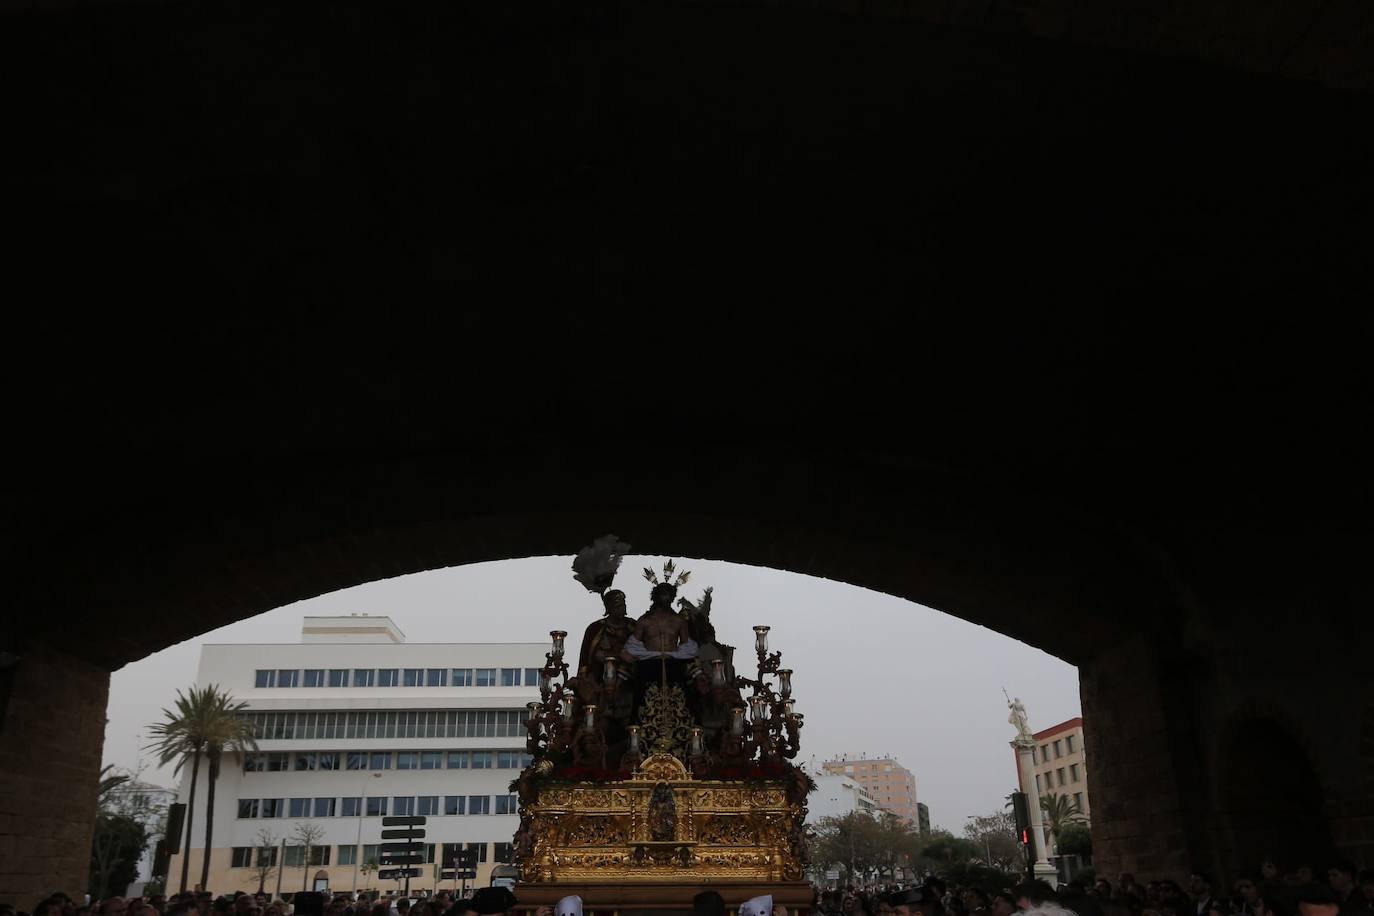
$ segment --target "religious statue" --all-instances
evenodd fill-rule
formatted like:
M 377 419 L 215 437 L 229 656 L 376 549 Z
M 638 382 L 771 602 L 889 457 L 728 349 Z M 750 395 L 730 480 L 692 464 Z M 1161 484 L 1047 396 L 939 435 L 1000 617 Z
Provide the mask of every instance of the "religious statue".
M 1034 740 L 1033 735 L 1029 727 L 1027 714 L 1024 704 L 1017 697 L 1008 701 L 1010 712 L 1008 723 L 1017 728 L 1017 740 Z
M 633 626 L 626 613 L 626 599 L 624 593 L 617 589 L 610 589 L 602 595 L 605 616 L 589 625 L 585 630 L 578 662 L 577 672 L 579 677 L 604 678 L 605 662 L 611 660 L 618 667 L 626 641 L 632 634 Z
M 676 839 L 677 823 L 677 808 L 674 795 L 670 787 L 665 783 L 659 783 L 654 789 L 650 798 L 648 813 L 648 821 L 651 840 L 661 842 Z

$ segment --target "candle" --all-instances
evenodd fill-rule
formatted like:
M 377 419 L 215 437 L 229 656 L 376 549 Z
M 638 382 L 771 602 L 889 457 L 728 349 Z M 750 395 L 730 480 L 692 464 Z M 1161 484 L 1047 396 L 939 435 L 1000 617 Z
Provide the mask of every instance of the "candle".
M 584 722 L 586 728 L 590 729 L 595 727 L 595 717 L 597 706 L 593 704 L 590 704 L 585 707 L 585 717 Z
M 795 711 L 794 707 L 795 701 L 791 699 L 787 699 L 784 704 L 786 716 L 791 717 L 795 716 Z
M 608 685 L 612 684 L 615 680 L 616 676 L 616 664 L 614 659 L 607 658 L 604 663 L 604 682 Z
M 750 698 L 752 718 L 756 723 L 760 723 L 766 720 L 767 716 L 767 699 L 763 696 L 757 695 Z
M 724 661 L 720 659 L 712 660 L 712 667 L 711 682 L 714 687 L 725 687 Z
M 744 725 L 744 718 L 745 708 L 737 706 L 731 708 L 731 714 L 730 733 L 735 736 L 739 736 L 743 733 Z
M 756 634 L 756 651 L 760 654 L 766 654 L 768 650 L 768 641 L 767 637 L 770 627 L 761 625 L 752 627 Z
M 541 672 L 540 681 L 540 688 L 542 693 L 548 693 L 552 687 L 552 676 L 550 672 L 546 670 Z
M 572 697 L 565 697 L 562 702 L 562 714 L 564 721 L 570 723 L 574 715 L 574 703 Z
M 704 752 L 702 738 L 702 729 L 699 727 L 693 727 L 691 731 L 690 755 L 694 757 L 703 756 Z
M 634 753 L 639 753 L 639 726 L 628 726 L 629 736 L 629 752 Z
M 567 634 L 566 631 L 555 630 L 550 632 L 552 639 L 552 654 L 555 659 L 561 659 L 564 653 L 564 640 Z
M 780 669 L 777 673 L 779 680 L 779 690 L 781 697 L 785 699 L 791 696 L 792 690 L 791 679 L 792 669 Z

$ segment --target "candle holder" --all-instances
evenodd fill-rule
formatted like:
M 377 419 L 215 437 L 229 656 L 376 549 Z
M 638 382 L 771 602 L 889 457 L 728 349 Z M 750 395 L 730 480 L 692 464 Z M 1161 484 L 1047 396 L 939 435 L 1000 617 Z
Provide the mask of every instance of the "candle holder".
M 617 672 L 616 663 L 614 659 L 608 658 L 604 660 L 603 673 L 603 681 L 608 687 L 613 686 L 616 680 Z
M 716 659 L 711 661 L 711 683 L 713 687 L 719 688 L 723 688 L 726 684 L 724 668 L 724 661 L 720 659 Z
M 781 697 L 785 700 L 791 696 L 792 691 L 791 676 L 793 672 L 791 669 L 781 669 L 776 672 L 779 679 L 779 692 Z
M 565 697 L 562 702 L 562 717 L 565 723 L 571 723 L 574 716 L 574 703 L 572 697 Z
M 757 695 L 749 699 L 751 710 L 751 717 L 755 724 L 760 724 L 766 721 L 768 705 L 767 700 L 763 695 Z
M 734 736 L 741 736 L 744 732 L 744 719 L 745 711 L 744 707 L 736 706 L 731 708 L 730 734 Z
M 689 753 L 691 757 L 696 758 L 704 755 L 704 750 L 702 734 L 702 729 L 699 727 L 692 727 L 689 748 Z
M 795 701 L 791 699 L 784 700 L 785 715 L 790 718 L 795 716 Z
M 584 726 L 588 729 L 594 729 L 595 727 L 597 706 L 594 704 L 588 704 L 584 710 Z
M 638 754 L 640 750 L 640 736 L 639 738 L 640 726 L 628 726 L 629 738 L 629 742 L 628 751 L 634 754 Z
M 761 656 L 766 655 L 768 651 L 768 638 L 769 626 L 758 625 L 753 627 L 756 637 L 756 652 Z
M 567 635 L 567 631 L 555 630 L 550 632 L 552 640 L 552 649 L 551 654 L 556 659 L 562 659 L 564 652 L 564 641 Z

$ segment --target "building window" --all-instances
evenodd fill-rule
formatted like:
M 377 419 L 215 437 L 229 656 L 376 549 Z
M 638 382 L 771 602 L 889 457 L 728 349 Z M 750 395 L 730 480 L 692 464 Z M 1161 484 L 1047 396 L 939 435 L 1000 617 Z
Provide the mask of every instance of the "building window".
M 492 768 L 492 755 L 490 751 L 475 751 L 471 753 L 471 769 L 485 769 Z
M 1079 793 L 1074 793 L 1074 799 L 1081 813 L 1085 812 L 1084 811 L 1083 795 L 1080 791 Z
M 380 796 L 366 798 L 366 816 L 370 817 L 387 816 L 387 798 Z
M 1067 752 L 1071 754 L 1075 752 L 1075 744 L 1076 736 L 1070 735 L 1065 737 Z
M 304 846 L 285 846 L 284 865 L 287 868 L 297 867 L 295 868 L 303 867 L 304 861 Z
M 497 769 L 513 769 L 520 768 L 521 752 L 515 751 L 501 751 L 497 753 Z
M 504 814 L 514 814 L 518 812 L 518 804 L 516 795 L 502 795 L 496 797 L 495 813 L 499 815 Z
M 342 799 L 341 813 L 343 817 L 356 817 L 360 815 L 361 809 L 361 797 L 346 797 Z
M 1059 739 L 1053 742 L 1055 759 L 1062 758 L 1062 743 Z
M 295 754 L 295 771 L 312 771 L 316 769 L 316 754 L 310 753 L 299 752 Z
M 462 751 L 450 751 L 447 756 L 447 766 L 451 769 L 465 769 L 469 768 L 470 757 L 468 752 Z
M 428 844 L 424 844 L 424 864 L 434 864 L 436 860 L 436 844 L 430 843 Z
M 445 796 L 445 800 L 444 815 L 461 815 L 465 814 L 465 796 Z
M 314 817 L 331 817 L 335 816 L 336 810 L 336 799 L 331 797 L 327 798 L 317 797 L 314 800 Z
M 346 755 L 346 766 L 348 770 L 360 770 L 367 769 L 368 755 L 366 752 L 348 752 Z
M 357 864 L 357 855 L 358 847 L 355 845 L 342 846 L 341 844 L 338 848 L 337 864 L 341 866 L 345 866 Z
M 1041 762 L 1048 762 L 1050 758 L 1049 745 L 1041 746 L 1042 758 Z
M 415 813 L 415 798 L 406 796 L 408 797 L 393 797 L 392 802 L 392 809 L 393 816 L 413 816 Z
M 373 687 L 375 684 L 375 671 L 372 669 L 354 669 L 352 682 L 354 687 L 362 688 L 367 687 Z
M 264 766 L 264 770 L 268 772 L 286 772 L 290 767 L 290 755 L 284 751 L 265 754 Z
M 306 669 L 304 672 L 304 686 L 308 688 L 324 686 L 324 673 L 323 669 Z
M 253 847 L 232 847 L 231 868 L 245 868 L 252 867 L 252 859 Z
M 330 669 L 328 672 L 328 686 L 332 688 L 340 688 L 347 687 L 349 682 L 349 671 L 346 669 Z
M 363 863 L 379 863 L 379 844 L 364 844 L 363 848 L 362 859 Z
M 1061 787 L 1065 785 L 1065 773 L 1064 768 L 1059 768 L 1056 770 L 1057 780 L 1057 785 Z
M 432 687 L 442 687 L 447 685 L 447 679 L 448 669 L 427 669 L 425 675 L 425 686 Z
M 330 858 L 331 847 L 326 845 L 311 846 L 310 863 L 313 866 L 322 866 L 330 864 Z
M 496 842 L 494 846 L 493 858 L 496 863 L 509 864 L 514 861 L 513 850 L 513 843 Z
M 388 752 L 374 752 L 370 754 L 369 770 L 386 770 L 391 769 L 391 754 Z
M 289 812 L 288 816 L 292 818 L 301 818 L 310 816 L 310 798 L 291 798 L 289 801 Z
M 500 671 L 500 685 L 504 687 L 520 686 L 521 682 L 521 670 L 517 668 L 502 668 Z
M 1080 781 L 1079 770 L 1079 766 L 1076 764 L 1070 764 L 1069 769 L 1071 782 L 1075 783 Z
M 340 755 L 333 752 L 322 752 L 317 755 L 317 769 L 323 771 L 333 771 L 339 769 L 340 761 Z
M 421 796 L 417 798 L 416 811 L 417 815 L 424 816 L 436 816 L 440 814 L 439 801 L 439 796 Z
M 402 685 L 406 687 L 414 687 L 421 686 L 423 682 L 423 669 L 403 669 L 403 676 Z
M 377 686 L 382 687 L 394 687 L 399 686 L 398 673 L 398 669 L 378 669 L 377 674 Z
M 281 688 L 295 688 L 299 686 L 299 676 L 300 672 L 297 670 L 278 670 L 277 675 L 277 686 Z
M 538 686 L 540 675 L 540 669 L 536 668 L 526 668 L 524 671 L 524 686 Z
M 285 816 L 286 808 L 284 799 L 277 798 L 275 799 L 261 799 L 261 818 L 280 818 Z
M 419 753 L 411 751 L 407 752 L 396 752 L 396 770 L 413 770 L 419 768 Z
M 251 818 L 257 818 L 259 815 L 259 803 L 257 799 L 238 799 L 238 818 L 242 819 Z
M 462 843 L 443 843 L 441 847 L 442 865 L 445 868 L 455 868 L 457 864 L 457 854 L 462 850 Z
M 486 843 L 466 843 L 466 851 L 477 852 L 477 862 L 484 863 L 488 861 L 488 852 Z
M 420 753 L 420 769 L 438 769 L 443 768 L 443 754 L 439 751 L 426 751 Z
M 492 668 L 479 668 L 475 670 L 475 685 L 478 687 L 486 687 L 495 686 L 496 680 L 496 669 Z
M 452 671 L 452 686 L 457 687 L 468 687 L 473 686 L 473 669 L 469 668 L 454 668 Z
M 1041 776 L 1036 773 L 1035 777 L 1037 793 L 1042 792 Z
M 468 801 L 468 813 L 471 815 L 486 815 L 490 814 L 490 807 L 491 797 L 485 796 L 469 796 Z
M 276 682 L 276 670 L 257 670 L 255 673 L 255 682 L 254 686 L 257 688 L 270 688 L 275 686 Z

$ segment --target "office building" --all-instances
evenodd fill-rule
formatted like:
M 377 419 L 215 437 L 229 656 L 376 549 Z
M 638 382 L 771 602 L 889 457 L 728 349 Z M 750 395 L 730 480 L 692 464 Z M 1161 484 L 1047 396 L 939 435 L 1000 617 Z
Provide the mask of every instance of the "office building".
M 849 776 L 865 789 L 880 807 L 902 818 L 913 826 L 918 823 L 918 815 L 915 776 L 894 758 L 851 757 L 843 756 L 824 762 L 822 768 L 825 774 Z

